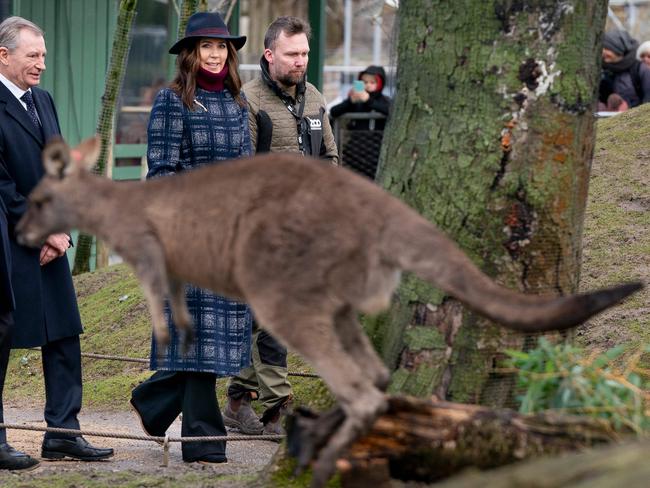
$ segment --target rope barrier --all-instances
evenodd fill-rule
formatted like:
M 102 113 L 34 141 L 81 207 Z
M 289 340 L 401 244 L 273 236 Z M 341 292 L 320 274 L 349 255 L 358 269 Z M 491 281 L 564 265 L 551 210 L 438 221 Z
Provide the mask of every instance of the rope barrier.
M 152 441 L 162 445 L 165 442 L 198 442 L 221 441 L 239 441 L 266 440 L 275 441 L 284 439 L 285 435 L 276 434 L 262 435 L 242 435 L 244 434 L 221 436 L 190 436 L 186 437 L 178 436 L 153 436 L 99 431 L 33 426 L 18 424 L 0 423 L 0 428 L 47 432 L 73 435 L 78 436 L 82 435 L 98 437 L 102 437 L 133 440 Z
M 171 442 L 181 442 L 242 441 L 250 441 L 259 440 L 278 441 L 283 439 L 287 436 L 278 434 L 268 435 L 242 435 L 181 437 L 177 436 L 154 436 L 109 432 L 47 427 L 30 426 L 18 424 L 0 423 L 0 429 L 11 429 L 48 432 L 73 435 L 78 436 L 82 435 L 130 440 L 153 441 L 162 446 L 163 450 L 162 466 L 167 466 L 169 461 L 169 446 Z M 149 364 L 149 359 L 91 353 L 81 353 L 81 356 L 93 359 L 112 360 Z M 301 377 L 320 378 L 314 373 L 295 372 L 289 371 L 288 375 Z M 28 348 L 33 351 L 40 351 L 40 348 Z
M 82 352 L 80 356 L 94 359 L 111 360 L 130 362 L 145 364 L 149 364 L 150 359 L 146 358 L 136 358 L 121 356 L 112 355 L 108 355 L 93 353 L 86 353 Z M 290 376 L 300 377 L 315 378 L 320 378 L 317 374 L 312 373 L 300 372 L 289 371 L 288 374 Z M 28 350 L 39 351 L 41 350 L 38 348 L 31 348 Z
M 283 439 L 287 436 L 278 434 L 268 435 L 238 435 L 216 436 L 190 436 L 186 437 L 178 436 L 154 436 L 107 432 L 61 428 L 31 426 L 18 424 L 0 423 L 0 429 L 11 429 L 69 434 L 77 436 L 82 435 L 89 436 L 132 440 L 153 441 L 160 445 L 163 449 L 161 466 L 167 467 L 169 463 L 169 448 L 171 442 L 190 442 L 231 441 L 246 441 L 261 440 L 278 441 Z
M 28 425 L 0 423 L 0 429 L 7 429 L 30 430 L 41 432 L 51 432 L 59 434 L 68 434 L 77 436 L 84 435 L 95 437 L 109 437 L 113 439 L 125 439 L 137 441 L 151 441 L 161 444 L 168 442 L 203 442 L 226 441 L 232 442 L 241 441 L 276 441 L 284 439 L 285 435 L 281 434 L 249 435 L 244 434 L 222 435 L 190 436 L 186 437 L 178 436 L 157 436 L 137 434 L 129 434 L 110 432 L 106 432 L 98 430 L 65 429 L 60 427 L 39 427 L 35 425 Z

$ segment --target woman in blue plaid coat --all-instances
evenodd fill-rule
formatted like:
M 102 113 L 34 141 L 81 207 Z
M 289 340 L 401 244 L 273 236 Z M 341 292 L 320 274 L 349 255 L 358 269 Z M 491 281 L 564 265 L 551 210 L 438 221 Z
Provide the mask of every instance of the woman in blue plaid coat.
M 238 74 L 237 51 L 245 44 L 246 36 L 231 36 L 218 13 L 196 13 L 188 21 L 185 37 L 176 43 L 169 52 L 177 55 L 178 72 L 172 84 L 158 93 L 152 109 L 148 130 L 148 178 L 170 175 L 221 161 L 251 155 L 247 104 L 240 90 L 241 84 Z M 185 356 L 174 328 L 168 306 L 166 312 L 172 336 L 170 345 L 159 358 L 155 342 L 152 340 L 151 369 L 157 372 L 133 390 L 131 404 L 141 420 L 143 429 L 150 435 L 163 436 L 170 425 L 182 411 L 182 436 L 225 436 L 226 430 L 216 398 L 216 377 L 233 375 L 249 364 L 252 316 L 248 306 L 188 285 L 186 291 L 187 304 L 193 319 L 196 337 Z M 182 443 L 183 460 L 189 462 L 220 463 L 226 461 L 224 441 Z M 179 236 L 178 239 L 191 239 L 193 236 Z

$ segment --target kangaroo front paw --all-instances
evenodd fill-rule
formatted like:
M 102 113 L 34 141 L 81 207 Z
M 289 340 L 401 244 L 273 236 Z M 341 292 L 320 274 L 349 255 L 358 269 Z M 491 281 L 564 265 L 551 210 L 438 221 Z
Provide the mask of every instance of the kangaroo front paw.
M 336 473 L 336 462 L 340 454 L 331 450 L 326 449 L 320 452 L 322 453 L 314 464 L 312 470 L 312 475 L 311 488 L 321 488 L 325 486 L 330 478 Z

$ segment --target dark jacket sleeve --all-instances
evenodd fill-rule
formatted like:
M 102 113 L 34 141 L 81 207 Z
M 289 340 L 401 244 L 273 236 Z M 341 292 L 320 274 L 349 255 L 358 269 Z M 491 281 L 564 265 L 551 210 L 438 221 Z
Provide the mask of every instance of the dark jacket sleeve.
M 351 102 L 350 98 L 346 98 L 344 101 L 330 108 L 330 114 L 332 118 L 336 118 L 346 113 L 354 111 L 353 103 Z
M 641 103 L 646 103 L 650 102 L 650 67 L 649 67 L 643 63 L 640 63 L 639 72 L 640 81 L 642 92 L 643 92 L 639 98 L 641 98 Z
M 6 208 L 6 213 L 8 222 L 11 227 L 15 226 L 27 209 L 27 201 L 25 196 L 19 193 L 16 188 L 15 182 L 7 170 L 5 162 L 2 155 L 4 152 L 0 146 L 0 198 Z M 0 137 L 0 145 L 5 144 L 4 137 Z
M 178 165 L 180 158 L 180 151 L 183 133 L 183 111 L 181 99 L 170 89 L 163 89 L 158 93 L 151 112 L 147 134 L 148 138 L 147 153 L 147 160 L 148 168 L 147 179 L 177 173 Z
M 371 97 L 366 104 L 369 108 L 368 112 L 369 111 L 373 110 L 383 114 L 384 115 L 389 116 L 390 104 L 390 99 L 385 96 L 381 95 L 377 97 Z

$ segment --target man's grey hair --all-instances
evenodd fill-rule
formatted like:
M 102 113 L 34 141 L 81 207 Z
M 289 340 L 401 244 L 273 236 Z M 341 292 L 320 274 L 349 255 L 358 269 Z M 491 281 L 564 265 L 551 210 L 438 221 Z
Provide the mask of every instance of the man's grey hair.
M 18 36 L 21 30 L 26 29 L 30 30 L 36 34 L 44 37 L 44 31 L 39 26 L 28 20 L 18 16 L 13 16 L 6 19 L 0 23 L 0 47 L 5 47 L 11 51 L 17 47 L 18 40 Z
M 264 49 L 274 49 L 276 40 L 277 40 L 281 32 L 284 32 L 286 36 L 291 36 L 299 34 L 306 34 L 308 41 L 311 37 L 311 28 L 308 22 L 296 17 L 287 16 L 283 16 L 277 18 L 267 29 L 264 40 Z

